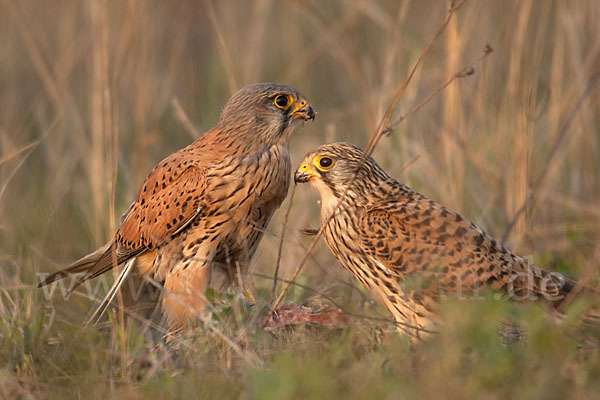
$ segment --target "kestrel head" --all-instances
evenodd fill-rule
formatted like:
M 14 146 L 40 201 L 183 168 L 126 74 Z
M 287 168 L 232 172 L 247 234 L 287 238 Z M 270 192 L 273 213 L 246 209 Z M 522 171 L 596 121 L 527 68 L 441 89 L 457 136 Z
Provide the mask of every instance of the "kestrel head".
M 322 145 L 307 154 L 295 174 L 294 179 L 296 183 L 308 182 L 319 190 L 324 205 L 329 200 L 337 200 L 345 195 L 354 198 L 367 197 L 371 190 L 389 177 L 371 157 L 362 157 L 363 149 L 351 144 L 341 142 Z
M 271 145 L 277 143 L 288 143 L 293 126 L 299 121 L 314 120 L 316 112 L 304 97 L 294 88 L 284 85 L 273 83 L 259 83 L 244 87 L 232 96 L 226 104 L 221 114 L 219 125 L 220 129 L 232 135 L 242 135 L 247 139 L 251 139 L 266 145 Z

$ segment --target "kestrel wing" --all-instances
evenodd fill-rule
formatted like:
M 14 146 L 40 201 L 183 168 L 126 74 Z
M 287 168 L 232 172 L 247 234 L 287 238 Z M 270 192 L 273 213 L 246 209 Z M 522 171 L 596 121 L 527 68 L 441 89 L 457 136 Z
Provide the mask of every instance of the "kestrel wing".
M 131 252 L 155 248 L 167 242 L 189 224 L 199 213 L 202 207 L 206 189 L 206 168 L 196 165 L 187 165 L 183 168 L 177 168 L 169 167 L 169 163 L 164 162 L 150 174 L 122 223 L 117 234 L 118 253 L 122 255 Z
M 568 292 L 573 286 L 573 282 L 560 276 L 551 274 L 537 267 L 512 253 L 474 224 L 464 218 L 459 214 L 435 202 L 415 193 L 407 202 L 399 201 L 392 201 L 372 209 L 364 214 L 362 224 L 365 249 L 379 262 L 400 276 L 416 272 L 424 274 L 435 281 L 438 289 L 449 294 L 467 294 L 475 292 L 485 284 L 497 289 L 501 288 L 517 294 L 528 290 L 539 293 L 559 296 L 562 292 Z
M 199 214 L 205 191 L 206 179 L 206 172 L 204 168 L 175 158 L 177 153 L 168 158 L 151 172 L 138 194 L 136 201 L 132 204 L 122 218 L 122 222 L 114 241 L 101 256 L 86 272 L 78 283 L 94 278 L 123 263 L 145 251 L 153 249 L 167 242 L 184 228 Z M 183 168 L 179 167 L 185 163 Z
M 479 228 L 456 213 L 430 200 L 415 194 L 408 202 L 392 201 L 367 211 L 362 218 L 363 244 L 366 251 L 380 263 L 402 278 L 415 273 L 424 275 L 427 281 L 435 281 L 439 289 L 452 294 L 458 291 L 472 292 L 484 283 L 491 283 L 510 274 L 515 262 L 514 256 L 488 236 Z
M 205 165 L 210 165 L 221 157 L 223 152 L 216 151 L 210 147 L 211 140 L 217 131 L 213 129 L 206 132 L 199 140 L 204 140 L 201 145 L 203 149 L 202 157 L 190 151 L 191 145 L 169 156 L 153 169 L 145 181 L 135 200 L 121 218 L 121 225 L 114 239 L 93 253 L 77 261 L 68 267 L 49 276 L 40 286 L 46 285 L 54 281 L 73 274 L 85 273 L 78 283 L 98 276 L 118 265 L 123 263 L 145 251 L 153 249 L 167 242 L 189 224 L 200 213 L 205 195 L 207 182 Z M 198 140 L 192 146 L 200 146 Z

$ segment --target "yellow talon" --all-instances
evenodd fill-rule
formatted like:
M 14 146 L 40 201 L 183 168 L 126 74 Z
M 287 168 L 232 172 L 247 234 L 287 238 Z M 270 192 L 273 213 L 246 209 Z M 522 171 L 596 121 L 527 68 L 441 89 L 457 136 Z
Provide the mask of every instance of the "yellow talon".
M 251 292 L 247 289 L 244 289 L 243 291 L 244 295 L 248 301 L 251 306 L 252 306 L 256 303 L 255 298 Z

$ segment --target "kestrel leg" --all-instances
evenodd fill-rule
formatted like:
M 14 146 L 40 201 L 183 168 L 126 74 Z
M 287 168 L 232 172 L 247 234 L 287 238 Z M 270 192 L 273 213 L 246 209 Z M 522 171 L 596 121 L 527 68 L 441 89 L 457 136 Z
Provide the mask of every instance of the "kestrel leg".
M 181 329 L 185 330 L 191 320 L 201 317 L 198 310 L 203 310 L 209 303 L 205 295 L 211 277 L 212 267 L 209 263 L 201 261 L 195 261 L 182 268 L 176 268 L 165 276 L 164 290 L 162 301 L 162 307 L 166 315 L 170 333 Z
M 254 296 L 249 288 L 246 283 L 250 281 L 247 278 L 248 273 L 249 269 L 247 266 L 243 267 L 240 265 L 240 261 L 235 263 L 236 268 L 236 272 L 237 282 L 245 297 L 250 305 L 255 305 L 256 301 Z

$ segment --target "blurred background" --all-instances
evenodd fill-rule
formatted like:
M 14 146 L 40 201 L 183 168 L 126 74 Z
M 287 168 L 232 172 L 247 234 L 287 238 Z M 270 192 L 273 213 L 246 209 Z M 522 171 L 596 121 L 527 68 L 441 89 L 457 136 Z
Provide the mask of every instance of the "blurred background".
M 449 3 L 441 1 L 199 1 L 58 1 L 49 3 L 3 0 L 0 27 L 0 248 L 1 278 L 5 285 L 14 278 L 31 285 L 36 271 L 51 271 L 91 251 L 108 240 L 150 169 L 168 154 L 184 146 L 216 123 L 222 107 L 233 91 L 253 82 L 274 81 L 297 87 L 319 111 L 316 121 L 297 130 L 291 144 L 293 166 L 297 166 L 307 151 L 323 142 L 348 141 L 364 147 L 404 78 L 442 22 Z M 542 265 L 576 275 L 590 256 L 600 234 L 600 96 L 598 90 L 586 98 L 549 164 L 547 159 L 565 121 L 592 76 L 600 71 L 600 6 L 597 2 L 471 1 L 464 4 L 411 82 L 395 115 L 401 115 L 482 54 L 487 43 L 495 50 L 471 76 L 458 80 L 381 142 L 374 156 L 390 174 L 428 196 L 464 214 L 500 240 L 529 193 L 532 184 L 546 167 L 547 175 L 508 237 L 507 245 L 522 255 L 532 255 Z M 283 276 L 288 276 L 311 239 L 300 236 L 299 229 L 318 226 L 318 195 L 302 185 L 295 195 L 281 263 Z M 326 288 L 336 279 L 350 278 L 335 263 L 324 245 L 319 247 L 303 275 Z M 273 272 L 283 222 L 284 211 L 277 213 L 254 261 L 254 271 Z
M 347 141 L 364 147 L 397 90 L 445 17 L 449 2 L 436 0 L 158 1 L 72 1 L 0 0 L 0 282 L 3 311 L 31 299 L 36 272 L 54 271 L 107 242 L 150 169 L 168 154 L 186 145 L 217 122 L 222 107 L 231 94 L 246 84 L 269 80 L 295 86 L 319 112 L 316 121 L 296 130 L 290 147 L 294 169 L 308 150 L 324 142 Z M 466 1 L 416 73 L 396 111 L 397 118 L 434 91 L 461 68 L 481 56 L 487 44 L 494 50 L 471 76 L 459 79 L 382 140 L 373 157 L 393 176 L 431 198 L 458 211 L 501 240 L 506 234 L 508 247 L 544 267 L 578 277 L 587 272 L 600 238 L 600 89 L 587 95 L 566 131 L 560 131 L 591 78 L 600 72 L 600 2 L 590 1 Z M 353 308 L 361 308 L 366 298 L 351 276 L 341 269 L 322 242 L 315 250 L 298 281 Z M 280 275 L 288 278 L 312 239 L 300 234 L 299 229 L 319 226 L 318 194 L 305 186 L 297 187 L 285 233 Z M 254 273 L 273 275 L 289 196 L 271 223 L 252 264 Z M 505 233 L 542 172 L 545 176 L 510 232 Z M 256 275 L 252 283 L 268 302 L 271 281 Z M 301 302 L 316 293 L 297 289 L 290 298 Z M 83 319 L 91 303 L 84 303 L 75 318 Z

